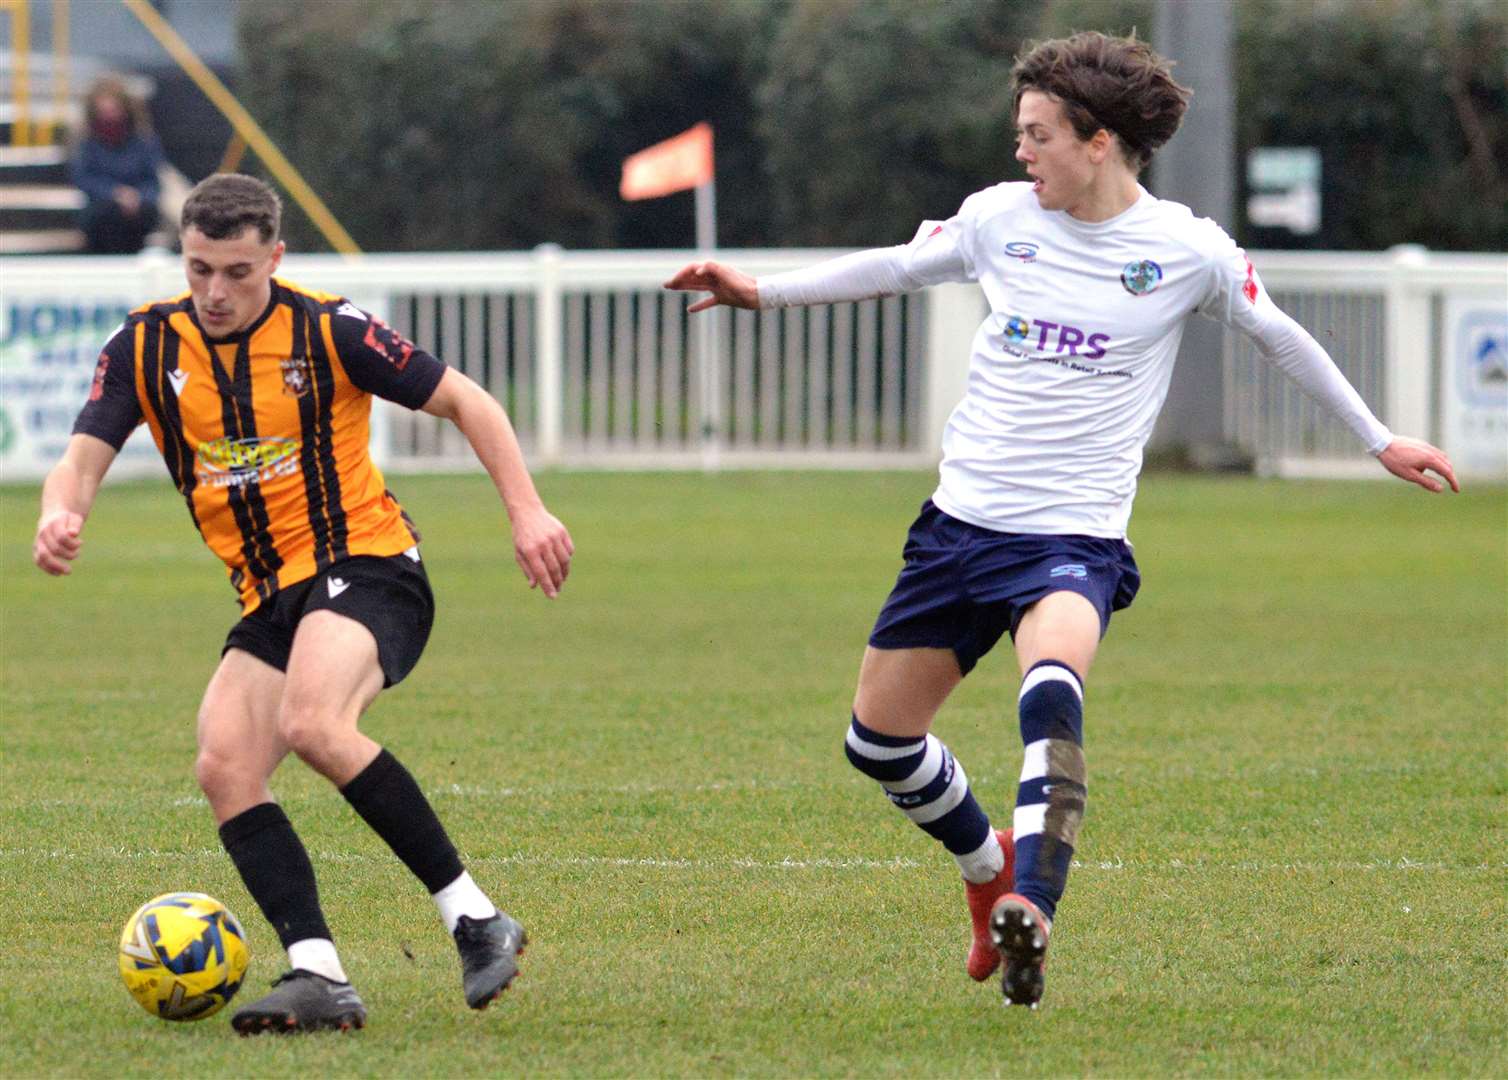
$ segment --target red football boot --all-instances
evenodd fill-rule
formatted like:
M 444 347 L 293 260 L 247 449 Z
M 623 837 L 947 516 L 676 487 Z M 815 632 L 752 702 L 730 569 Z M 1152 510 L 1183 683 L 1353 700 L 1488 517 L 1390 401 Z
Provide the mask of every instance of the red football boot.
M 978 884 L 965 881 L 966 898 L 972 921 L 972 940 L 967 959 L 967 972 L 974 981 L 985 981 L 995 971 L 1000 962 L 1000 954 L 992 939 L 990 931 L 990 915 L 995 902 L 1014 887 L 1014 860 L 1013 829 L 994 830 L 1004 854 L 1004 864 L 1000 872 L 990 881 Z
M 1044 982 L 1043 972 L 1051 923 L 1032 901 L 1016 893 L 1007 893 L 996 901 L 990 915 L 989 926 L 992 941 L 1004 963 L 1002 989 L 1007 1005 L 1025 1005 L 1035 1009 L 1041 998 Z

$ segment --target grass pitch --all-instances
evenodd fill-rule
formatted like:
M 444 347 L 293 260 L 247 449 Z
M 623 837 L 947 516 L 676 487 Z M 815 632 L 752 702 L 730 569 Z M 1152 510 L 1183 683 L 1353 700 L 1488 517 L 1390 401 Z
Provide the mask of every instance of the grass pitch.
M 119 984 L 113 952 L 121 924 L 141 900 L 168 889 L 204 890 L 226 901 L 247 926 L 253 957 L 246 997 L 281 971 L 281 951 L 223 853 L 191 775 L 195 707 L 234 614 L 231 591 L 172 491 L 154 484 L 106 488 L 71 579 L 51 580 L 29 567 L 36 491 L 0 489 L 0 918 L 0 1073 L 19 1076 L 562 1075 L 1502 1075 L 1508 1071 L 1508 907 L 1505 491 L 1494 487 L 1440 499 L 1396 483 L 1334 484 L 1148 476 L 1132 527 L 1145 582 L 1135 607 L 1117 616 L 1089 683 L 1086 722 L 1091 804 L 1056 932 L 1042 1011 L 1004 1010 L 997 987 L 964 976 L 967 919 L 953 863 L 843 760 L 841 744 L 863 639 L 897 569 L 904 530 L 933 483 L 927 474 L 562 475 L 540 485 L 578 544 L 576 570 L 558 603 L 527 592 L 514 565 L 498 502 L 482 478 L 395 478 L 393 485 L 422 527 L 440 615 L 427 655 L 409 681 L 377 702 L 365 725 L 421 778 L 476 876 L 532 933 L 522 981 L 486 1014 L 464 1009 L 455 955 L 426 896 L 330 787 L 292 760 L 274 785 L 313 854 L 330 923 L 372 1018 L 359 1036 L 237 1040 L 222 1015 L 197 1024 L 165 1024 L 144 1016 Z M 1019 767 L 1014 662 L 1001 648 L 965 683 L 938 721 L 988 811 L 1007 822 Z

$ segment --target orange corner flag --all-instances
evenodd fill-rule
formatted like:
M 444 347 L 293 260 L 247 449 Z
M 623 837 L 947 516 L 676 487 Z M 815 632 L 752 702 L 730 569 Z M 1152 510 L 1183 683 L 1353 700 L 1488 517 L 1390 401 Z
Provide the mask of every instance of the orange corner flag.
M 712 180 L 714 174 L 713 133 L 710 124 L 703 122 L 680 134 L 632 155 L 624 160 L 619 193 L 624 200 L 638 200 L 659 197 L 699 186 Z

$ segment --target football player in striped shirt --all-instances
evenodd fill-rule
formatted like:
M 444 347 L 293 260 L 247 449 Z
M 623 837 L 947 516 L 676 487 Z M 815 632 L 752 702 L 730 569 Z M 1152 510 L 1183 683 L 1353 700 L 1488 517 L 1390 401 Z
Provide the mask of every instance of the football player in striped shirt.
M 264 183 L 244 175 L 216 175 L 195 187 L 181 212 L 186 293 L 137 308 L 107 341 L 66 451 L 44 484 L 33 559 L 48 574 L 68 574 L 101 481 L 130 432 L 145 421 L 202 540 L 223 560 L 241 608 L 199 709 L 196 773 L 233 862 L 287 951 L 290 969 L 267 996 L 234 1012 L 231 1024 L 243 1033 L 361 1027 L 366 1009 L 348 981 L 321 908 L 309 856 L 267 784 L 290 750 L 330 781 L 428 889 L 459 949 L 467 1004 L 482 1009 L 513 980 L 526 935 L 473 881 L 418 783 L 396 757 L 359 730 L 360 716 L 382 690 L 402 680 L 417 663 L 431 630 L 434 606 L 415 527 L 391 493 L 368 451 L 372 395 L 453 421 L 491 476 L 510 518 L 516 559 L 529 582 L 553 599 L 565 582 L 574 549 L 566 528 L 546 510 L 534 486 L 505 411 L 486 391 L 341 297 L 308 290 L 275 276 L 282 254 L 279 199 Z

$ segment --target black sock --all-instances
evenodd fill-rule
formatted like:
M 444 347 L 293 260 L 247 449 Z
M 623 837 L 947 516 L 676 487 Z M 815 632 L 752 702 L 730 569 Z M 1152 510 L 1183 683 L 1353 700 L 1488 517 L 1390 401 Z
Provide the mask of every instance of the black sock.
M 433 809 L 409 771 L 386 750 L 382 749 L 374 760 L 340 790 L 356 811 L 386 843 L 432 894 L 454 881 L 464 870 L 454 847 Z
M 285 948 L 293 942 L 311 938 L 332 938 L 320 907 L 315 874 L 305 849 L 279 804 L 268 802 L 252 807 L 220 825 L 219 836 L 248 889 Z

